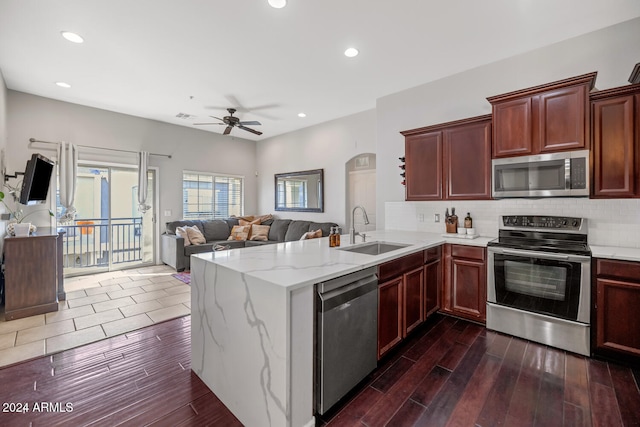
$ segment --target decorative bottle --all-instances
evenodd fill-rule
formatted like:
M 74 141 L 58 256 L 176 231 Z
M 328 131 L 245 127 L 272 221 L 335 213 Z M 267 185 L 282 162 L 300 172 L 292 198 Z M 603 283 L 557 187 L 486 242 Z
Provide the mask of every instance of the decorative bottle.
M 336 245 L 336 234 L 335 227 L 331 227 L 330 229 L 329 240 L 329 246 L 331 247 L 335 247 Z
M 339 247 L 341 242 L 340 243 L 341 232 L 341 228 L 339 227 L 335 227 L 335 235 L 334 239 L 335 247 Z
M 469 212 L 468 211 L 467 215 L 464 220 L 464 227 L 467 228 L 472 228 L 472 219 Z

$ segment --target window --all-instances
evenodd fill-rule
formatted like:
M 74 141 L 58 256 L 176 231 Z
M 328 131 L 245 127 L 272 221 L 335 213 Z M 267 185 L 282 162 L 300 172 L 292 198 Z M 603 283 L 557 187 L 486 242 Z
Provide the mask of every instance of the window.
M 225 176 L 213 174 L 189 172 L 183 172 L 183 218 L 191 220 L 196 219 L 210 219 L 227 218 L 233 215 L 242 216 L 244 210 L 243 195 L 243 187 L 244 179 L 241 177 Z
M 302 208 L 307 207 L 307 180 L 297 180 L 289 179 L 287 180 L 280 180 L 277 184 L 278 206 L 282 206 L 286 208 Z

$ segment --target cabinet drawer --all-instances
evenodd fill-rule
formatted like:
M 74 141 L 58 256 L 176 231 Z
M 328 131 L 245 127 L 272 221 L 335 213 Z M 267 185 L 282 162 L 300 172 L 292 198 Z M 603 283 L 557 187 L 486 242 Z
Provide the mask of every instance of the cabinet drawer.
M 425 265 L 427 263 L 441 258 L 441 246 L 437 246 L 424 250 L 424 261 Z
M 418 253 L 411 254 L 398 259 L 387 262 L 379 265 L 378 268 L 379 281 L 382 282 L 422 266 L 424 262 L 423 257 L 423 252 L 416 252 Z
M 606 276 L 627 279 L 636 282 L 640 282 L 640 263 L 624 261 L 620 261 L 604 259 L 597 259 L 596 266 L 596 274 L 599 276 Z
M 485 259 L 485 250 L 483 247 L 479 247 L 462 245 L 452 244 L 451 246 L 452 256 L 456 258 L 461 258 L 474 259 L 482 261 L 486 260 Z

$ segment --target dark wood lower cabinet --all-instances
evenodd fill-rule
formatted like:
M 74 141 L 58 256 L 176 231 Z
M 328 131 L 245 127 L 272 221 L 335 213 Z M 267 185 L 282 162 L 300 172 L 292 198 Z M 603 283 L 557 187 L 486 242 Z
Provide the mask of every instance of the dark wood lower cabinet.
M 475 247 L 462 245 L 448 244 L 445 247 L 445 276 L 443 290 L 443 312 L 478 322 L 485 323 L 486 319 L 486 249 L 482 247 Z
M 401 276 L 379 285 L 378 292 L 378 359 L 387 352 L 402 340 L 402 294 L 403 288 L 402 284 L 403 280 Z
M 433 257 L 426 259 L 424 269 L 424 318 L 425 320 L 440 309 L 441 303 L 442 273 L 441 251 L 441 247 L 436 247 L 437 251 Z
M 595 283 L 596 295 L 594 299 L 595 325 L 595 336 L 594 353 L 607 357 L 616 359 L 629 360 L 636 362 L 640 362 L 640 322 L 638 318 L 638 310 L 640 306 L 640 263 L 614 260 L 595 259 Z
M 423 278 L 424 271 L 422 265 L 416 269 L 403 275 L 403 296 L 404 300 L 403 309 L 403 327 L 402 334 L 403 338 L 424 321 L 424 283 Z

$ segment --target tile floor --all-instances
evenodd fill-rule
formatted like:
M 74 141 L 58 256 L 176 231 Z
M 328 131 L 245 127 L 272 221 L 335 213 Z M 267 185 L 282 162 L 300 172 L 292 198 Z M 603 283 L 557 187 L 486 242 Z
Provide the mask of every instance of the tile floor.
M 0 367 L 21 361 L 57 352 L 97 341 L 171 319 L 190 314 L 190 287 L 172 276 L 176 271 L 165 265 L 129 270 L 111 272 L 65 279 L 66 301 L 59 302 L 59 311 L 10 321 L 4 321 L 4 306 L 0 310 Z

